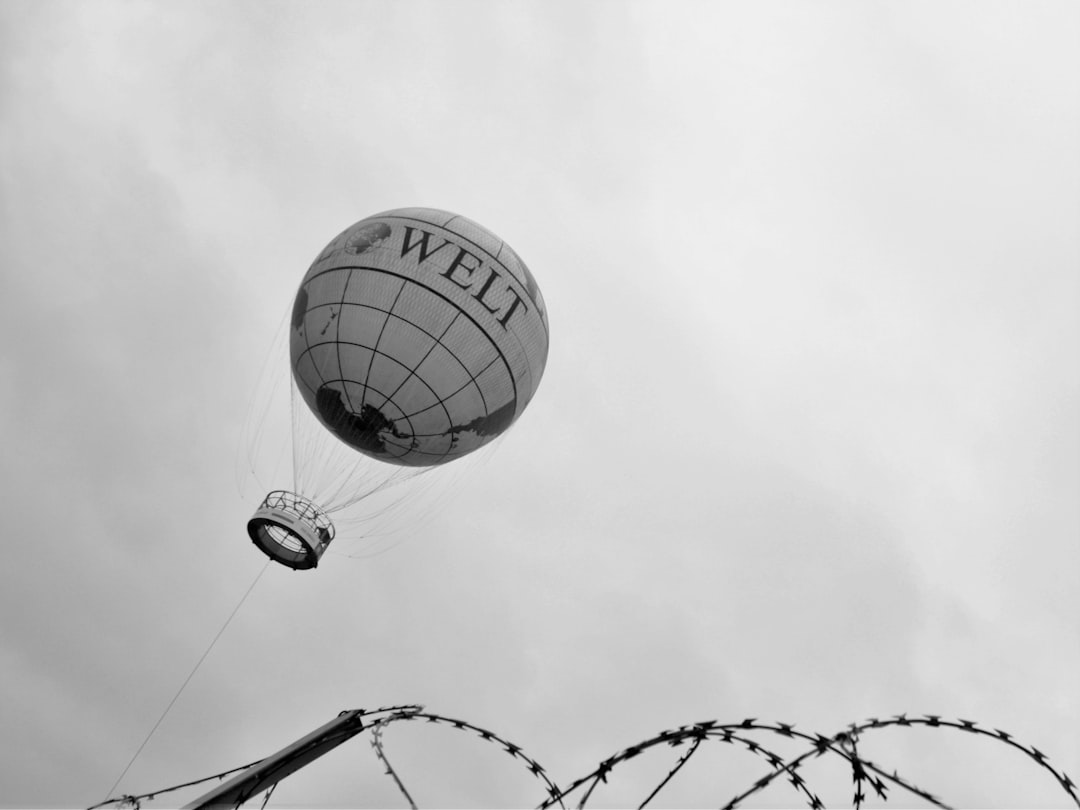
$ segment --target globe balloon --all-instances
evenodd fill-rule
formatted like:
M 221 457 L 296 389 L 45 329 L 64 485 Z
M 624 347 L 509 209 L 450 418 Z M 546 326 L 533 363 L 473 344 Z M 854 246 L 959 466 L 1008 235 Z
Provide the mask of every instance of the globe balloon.
M 343 230 L 320 251 L 301 281 L 293 304 L 288 341 L 294 395 L 318 422 L 322 437 L 311 434 L 293 412 L 293 459 L 295 480 L 291 489 L 275 489 L 265 499 L 247 527 L 252 540 L 270 557 L 293 568 L 313 568 L 336 534 L 331 514 L 391 484 L 471 454 L 505 432 L 522 414 L 537 391 L 546 364 L 549 342 L 547 307 L 532 273 L 513 249 L 491 231 L 463 216 L 432 208 L 404 208 L 372 215 Z
M 527 266 L 509 246 L 485 228 L 461 216 L 434 209 L 416 208 L 388 211 L 355 223 L 332 240 L 315 260 L 302 281 L 295 300 L 290 345 L 293 376 L 304 400 L 326 428 L 355 450 L 388 463 L 413 466 L 439 465 L 470 453 L 504 431 L 522 414 L 539 385 L 548 352 L 547 312 L 539 289 Z

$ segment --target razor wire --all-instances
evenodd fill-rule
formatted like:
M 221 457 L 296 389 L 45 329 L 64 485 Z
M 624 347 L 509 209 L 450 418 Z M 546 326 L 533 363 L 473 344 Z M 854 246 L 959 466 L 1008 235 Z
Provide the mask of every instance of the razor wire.
M 536 809 L 565 808 L 572 795 L 581 793 L 576 807 L 584 810 L 597 787 L 608 782 L 615 769 L 652 748 L 688 746 L 641 803 L 639 810 L 649 805 L 708 740 L 740 747 L 764 760 L 770 770 L 721 806 L 730 810 L 783 778 L 798 791 L 809 810 L 824 810 L 825 806 L 800 770 L 807 763 L 827 755 L 847 761 L 850 767 L 853 791 L 852 807 L 861 810 L 869 788 L 881 802 L 888 802 L 894 789 L 919 798 L 935 807 L 950 808 L 939 796 L 865 757 L 858 748 L 869 733 L 884 729 L 922 727 L 981 736 L 1018 751 L 1049 774 L 1076 807 L 1080 808 L 1077 786 L 1067 774 L 1050 763 L 1048 756 L 1037 747 L 1019 742 L 1010 733 L 965 719 L 947 719 L 939 715 L 897 715 L 851 723 L 831 735 L 798 730 L 793 723 L 763 722 L 751 717 L 735 723 L 704 721 L 666 730 L 602 759 L 594 769 L 560 788 L 542 765 L 519 746 L 492 731 L 466 721 L 426 712 L 418 705 L 400 705 L 359 712 L 375 720 L 364 729 L 371 732 L 371 748 L 409 807 L 418 808 L 402 777 L 390 762 L 384 741 L 385 730 L 395 722 L 416 721 L 448 727 L 466 733 L 496 747 L 542 783 L 546 796 Z M 141 802 L 186 787 L 221 778 L 259 763 L 254 763 L 180 785 L 139 795 L 124 795 L 87 808 L 93 810 L 109 804 L 139 808 Z M 758 737 L 764 735 L 805 743 L 807 748 L 793 757 L 784 757 L 764 745 Z

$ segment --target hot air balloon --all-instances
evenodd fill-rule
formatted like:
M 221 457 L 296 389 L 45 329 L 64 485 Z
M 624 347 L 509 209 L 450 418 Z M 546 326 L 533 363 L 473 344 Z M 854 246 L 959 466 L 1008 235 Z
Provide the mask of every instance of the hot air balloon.
M 359 221 L 339 234 L 315 257 L 296 294 L 289 329 L 290 364 L 295 398 L 316 417 L 322 437 L 293 434 L 294 488 L 267 494 L 247 525 L 251 540 L 272 559 L 293 569 L 314 569 L 335 535 L 331 514 L 364 497 L 383 482 L 413 475 L 467 456 L 506 431 L 521 415 L 536 392 L 545 367 L 549 344 L 548 319 L 543 297 L 529 269 L 511 247 L 481 225 L 455 214 L 426 207 L 390 210 Z M 311 442 L 317 448 L 305 458 L 302 449 Z

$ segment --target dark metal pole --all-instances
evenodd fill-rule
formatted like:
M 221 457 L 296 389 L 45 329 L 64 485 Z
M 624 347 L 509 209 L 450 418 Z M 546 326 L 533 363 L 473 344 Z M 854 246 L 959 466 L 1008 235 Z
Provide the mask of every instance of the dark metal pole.
M 331 721 L 276 753 L 269 756 L 185 806 L 182 810 L 220 810 L 237 807 L 296 771 L 365 730 L 363 722 L 364 710 L 349 710 L 341 713 Z

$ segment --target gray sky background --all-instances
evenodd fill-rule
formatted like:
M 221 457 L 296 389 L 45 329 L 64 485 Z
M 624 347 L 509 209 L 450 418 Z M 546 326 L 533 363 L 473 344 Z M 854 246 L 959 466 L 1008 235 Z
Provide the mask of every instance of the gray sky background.
M 975 719 L 1037 746 L 1074 777 L 1080 776 L 1080 549 L 1080 334 L 1080 8 L 1073 3 L 353 2 L 52 2 L 0 1 L 0 467 L 7 541 L 0 573 L 1 804 L 5 806 L 86 806 L 102 799 L 264 564 L 243 528 L 261 493 L 236 481 L 236 456 L 259 371 L 305 269 L 326 242 L 351 222 L 389 208 L 417 205 L 459 211 L 503 236 L 533 269 L 549 307 L 553 342 L 545 379 L 524 418 L 426 516 L 405 514 L 396 546 L 342 537 L 315 573 L 268 569 L 116 791 L 141 794 L 263 757 L 346 709 L 415 702 L 506 735 L 567 783 L 619 749 L 680 723 L 760 717 L 832 734 L 850 721 L 905 712 Z M 1066 806 L 1062 790 L 1022 755 L 966 735 L 913 733 L 867 738 L 863 753 L 959 806 Z M 414 798 L 425 806 L 536 805 L 543 794 L 510 758 L 450 730 L 399 724 L 384 740 Z M 269 806 L 403 806 L 363 738 L 280 785 Z M 719 745 L 666 798 L 680 806 L 718 805 L 763 774 L 761 761 Z M 638 801 L 675 760 L 671 750 L 626 765 L 595 806 Z M 848 773 L 823 761 L 805 772 L 827 803 L 850 803 Z M 780 786 L 747 806 L 793 806 L 799 796 Z

